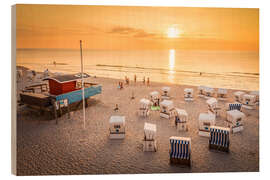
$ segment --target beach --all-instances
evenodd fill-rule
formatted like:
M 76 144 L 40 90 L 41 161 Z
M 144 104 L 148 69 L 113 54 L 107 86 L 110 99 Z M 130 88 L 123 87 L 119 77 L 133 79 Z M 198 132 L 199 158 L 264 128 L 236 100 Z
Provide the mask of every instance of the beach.
M 234 134 L 230 133 L 230 152 L 226 153 L 210 151 L 208 147 L 208 138 L 199 136 L 198 133 L 198 118 L 200 113 L 207 112 L 207 108 L 206 99 L 197 97 L 197 87 L 177 84 L 150 82 L 150 86 L 144 85 L 140 80 L 134 84 L 132 76 L 130 85 L 125 85 L 121 90 L 117 88 L 118 82 L 123 80 L 99 77 L 90 77 L 90 82 L 102 85 L 102 93 L 92 97 L 88 100 L 88 106 L 86 109 L 86 121 L 85 130 L 83 127 L 83 111 L 79 110 L 72 112 L 70 120 L 66 114 L 59 118 L 58 124 L 53 120 L 46 116 L 40 116 L 39 113 L 33 113 L 26 105 L 17 106 L 17 171 L 18 175 L 54 175 L 87 174 L 123 174 L 146 173 L 178 173 L 201 172 L 255 172 L 259 171 L 259 107 L 253 110 L 242 109 L 246 116 L 244 123 L 244 131 Z M 158 111 L 151 111 L 149 117 L 138 117 L 139 103 L 141 98 L 149 98 L 149 93 L 156 90 L 160 92 L 163 86 L 168 86 L 172 89 L 170 93 L 175 107 L 185 109 L 188 114 L 188 132 L 178 132 L 175 126 L 173 117 L 172 119 L 160 118 Z M 191 168 L 169 164 L 169 136 L 182 136 L 191 138 L 191 154 L 192 164 Z M 143 152 L 142 147 L 142 143 L 144 132 L 143 126 L 145 122 L 153 123 L 157 125 L 157 152 Z M 109 140 L 109 120 L 112 115 L 120 115 L 126 117 L 126 135 L 124 140 Z M 218 101 L 219 105 L 222 109 L 221 116 L 217 117 L 216 122 L 217 126 L 225 126 L 226 115 L 225 114 L 225 104 L 228 102 L 234 102 L 233 92 L 238 91 L 229 89 L 227 101 Z M 193 102 L 188 102 L 184 101 L 184 88 L 193 88 L 195 97 Z M 18 92 L 22 89 L 24 81 L 17 82 Z M 115 104 L 119 105 L 119 111 L 114 112 Z M 136 99 L 130 99 L 133 91 Z

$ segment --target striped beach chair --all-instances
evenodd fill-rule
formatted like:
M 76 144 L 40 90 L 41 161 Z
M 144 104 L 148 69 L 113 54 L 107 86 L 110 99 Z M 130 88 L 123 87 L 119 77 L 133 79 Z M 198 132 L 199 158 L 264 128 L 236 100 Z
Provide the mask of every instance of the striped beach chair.
M 184 165 L 191 166 L 191 139 L 189 138 L 182 137 L 178 137 L 172 136 L 174 137 L 170 137 L 170 154 L 169 152 L 170 158 L 170 162 L 173 163 Z
M 225 128 L 216 126 L 211 126 L 210 129 L 209 147 L 211 149 L 219 150 L 220 151 L 229 152 L 229 147 L 230 143 L 229 138 L 230 130 L 229 128 Z
M 240 103 L 227 103 L 227 111 L 235 110 L 242 111 L 242 104 Z

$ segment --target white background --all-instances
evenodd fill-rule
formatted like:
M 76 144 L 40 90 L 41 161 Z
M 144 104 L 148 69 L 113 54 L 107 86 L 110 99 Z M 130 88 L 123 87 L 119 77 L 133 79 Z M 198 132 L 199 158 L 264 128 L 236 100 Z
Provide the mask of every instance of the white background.
M 269 141 L 270 119 L 269 114 L 270 100 L 269 98 L 270 90 L 269 86 L 270 82 L 270 41 L 269 37 L 270 29 L 270 6 L 266 0 L 183 0 L 145 0 L 141 2 L 138 0 L 94 0 L 90 1 L 80 0 L 23 0 L 25 1 L 17 0 L 18 1 L 12 0 L 8 1 L 4 1 L 0 6 L 1 10 L 0 22 L 1 32 L 1 37 L 0 42 L 1 46 L 0 51 L 0 71 L 1 75 L 0 100 L 0 152 L 0 175 L 1 179 L 12 179 L 19 178 L 11 174 L 11 92 L 11 5 L 18 4 L 70 4 L 93 5 L 122 5 L 175 6 L 202 7 L 225 7 L 260 8 L 260 98 L 260 173 L 211 173 L 175 174 L 130 175 L 104 175 L 72 176 L 59 176 L 19 177 L 23 179 L 36 178 L 42 179 L 47 178 L 54 179 L 58 178 L 65 179 L 72 179 L 76 178 L 85 179 L 93 178 L 98 179 L 126 179 L 153 178 L 162 179 L 167 178 L 174 179 L 179 179 L 183 178 L 188 179 L 216 179 L 241 178 L 245 179 L 264 178 L 270 175 L 269 154 L 270 154 Z

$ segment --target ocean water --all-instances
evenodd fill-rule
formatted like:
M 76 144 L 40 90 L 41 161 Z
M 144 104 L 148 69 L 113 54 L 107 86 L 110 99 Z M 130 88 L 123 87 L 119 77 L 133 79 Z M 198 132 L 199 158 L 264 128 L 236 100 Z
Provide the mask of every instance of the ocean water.
M 217 88 L 221 87 L 233 89 L 254 90 L 259 90 L 259 56 L 258 52 L 244 51 L 208 51 L 180 50 L 171 49 L 167 50 L 83 50 L 84 71 L 92 75 L 103 77 L 118 78 L 122 79 L 127 75 L 132 81 L 135 73 L 139 82 L 144 77 L 150 77 L 150 81 L 192 85 L 203 85 Z M 51 72 L 75 73 L 80 72 L 81 64 L 79 50 L 61 49 L 17 49 L 16 60 L 16 64 L 41 72 L 48 68 Z M 56 61 L 56 65 L 52 62 Z

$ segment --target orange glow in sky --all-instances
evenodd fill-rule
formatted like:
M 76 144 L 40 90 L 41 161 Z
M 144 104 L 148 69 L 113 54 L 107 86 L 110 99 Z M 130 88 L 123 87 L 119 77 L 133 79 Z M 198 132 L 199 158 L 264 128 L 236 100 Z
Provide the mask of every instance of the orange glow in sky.
M 78 6 L 56 5 L 16 5 L 17 27 L 17 48 L 78 48 L 78 43 L 80 39 L 84 41 L 84 47 L 90 49 L 174 49 L 219 50 L 259 50 L 259 9 L 235 8 L 198 8 L 176 7 L 134 7 L 112 6 Z

